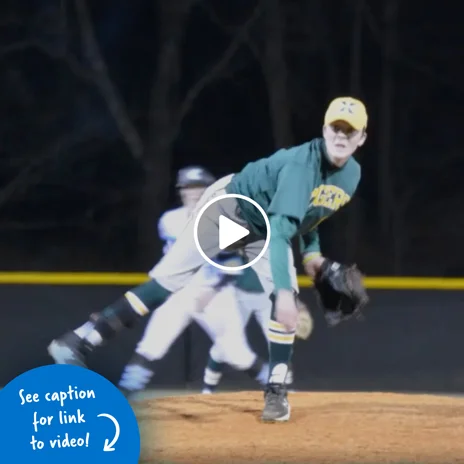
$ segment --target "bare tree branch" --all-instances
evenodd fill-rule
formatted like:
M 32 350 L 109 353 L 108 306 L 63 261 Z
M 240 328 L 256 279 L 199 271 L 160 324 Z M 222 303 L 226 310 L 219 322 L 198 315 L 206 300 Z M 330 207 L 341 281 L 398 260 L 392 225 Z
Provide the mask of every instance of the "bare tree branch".
M 217 78 L 226 68 L 230 61 L 246 38 L 249 30 L 259 15 L 261 10 L 261 4 L 259 3 L 255 8 L 250 16 L 236 33 L 233 39 L 226 50 L 218 61 L 212 66 L 210 70 L 203 75 L 189 90 L 181 105 L 177 115 L 178 122 L 182 121 L 191 109 L 195 101 L 204 89 L 207 86 Z
M 212 23 L 228 34 L 233 35 L 236 29 L 236 27 L 231 26 L 219 17 L 213 8 L 209 7 L 207 3 L 203 3 L 202 5 Z M 254 57 L 261 65 L 262 59 L 262 54 L 256 41 L 251 35 L 251 28 L 244 32 L 243 39 L 243 44 L 248 46 Z
M 227 34 L 232 35 L 234 34 L 237 28 L 228 24 L 222 19 L 220 17 L 208 3 L 202 3 L 202 7 L 203 7 L 212 23 Z M 243 44 L 247 46 L 258 63 L 262 64 L 262 53 L 256 41 L 251 34 L 252 31 L 251 28 L 243 33 Z
M 52 47 L 46 45 L 45 43 L 38 39 L 29 39 L 10 44 L 0 49 L 0 59 L 9 57 L 7 56 L 12 53 L 25 51 L 31 49 L 38 51 L 49 57 L 49 58 L 63 60 L 74 73 L 75 75 L 84 80 L 89 82 L 94 80 L 94 74 L 83 67 L 76 57 L 68 53 L 64 53 L 57 51 Z
M 50 146 L 46 147 L 38 153 L 34 153 L 34 158 L 30 156 L 26 158 L 17 175 L 10 180 L 10 182 L 0 189 L 0 208 L 5 205 L 15 197 L 24 193 L 31 187 L 42 181 L 48 170 L 52 168 L 58 160 L 64 153 L 68 153 L 78 144 L 82 143 L 88 135 L 89 131 L 93 131 L 93 126 L 83 126 L 80 131 L 71 134 L 67 134 L 59 138 Z
M 30 161 L 27 166 L 18 173 L 0 192 L 0 208 L 10 201 L 14 196 L 22 193 L 36 181 L 42 178 L 43 170 L 47 167 L 62 154 L 62 149 L 65 144 L 67 144 L 69 137 L 63 137 L 56 142 L 53 147 L 44 151 L 42 154 L 36 156 L 33 161 Z
M 84 48 L 90 64 L 95 74 L 95 82 L 104 98 L 105 102 L 134 158 L 139 159 L 143 156 L 144 149 L 143 143 L 139 134 L 128 115 L 125 105 L 110 77 L 106 64 L 101 54 L 100 49 L 95 34 L 87 5 L 86 0 L 75 0 L 75 4 L 81 29 Z
M 444 86 L 453 90 L 461 96 L 464 95 L 460 86 L 452 82 L 434 70 L 430 65 L 422 63 L 410 56 L 406 56 L 404 52 L 400 47 L 395 52 L 395 53 L 391 58 L 406 67 Z M 382 36 L 383 32 L 378 24 L 372 11 L 367 4 L 364 9 L 365 19 L 371 33 L 376 42 L 380 45 L 383 53 L 385 53 L 385 48 L 383 44 Z

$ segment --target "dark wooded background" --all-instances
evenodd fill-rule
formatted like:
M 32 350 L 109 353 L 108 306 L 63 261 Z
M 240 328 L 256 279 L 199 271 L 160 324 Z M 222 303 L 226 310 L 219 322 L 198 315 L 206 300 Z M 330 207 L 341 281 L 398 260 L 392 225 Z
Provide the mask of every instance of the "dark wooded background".
M 349 94 L 365 99 L 370 115 L 368 142 L 359 157 L 364 174 L 357 196 L 347 208 L 323 226 L 324 251 L 338 260 L 356 260 L 368 275 L 463 275 L 462 232 L 464 228 L 462 130 L 464 66 L 463 4 L 449 1 L 446 6 L 427 0 L 419 4 L 397 0 L 168 0 L 44 0 L 33 2 L 3 2 L 0 8 L 0 240 L 1 268 L 25 270 L 100 270 L 147 271 L 160 256 L 155 223 L 162 211 L 177 204 L 172 182 L 177 169 L 188 164 L 203 164 L 219 176 L 239 170 L 247 162 L 267 155 L 280 147 L 300 143 L 320 134 L 325 107 L 334 96 Z

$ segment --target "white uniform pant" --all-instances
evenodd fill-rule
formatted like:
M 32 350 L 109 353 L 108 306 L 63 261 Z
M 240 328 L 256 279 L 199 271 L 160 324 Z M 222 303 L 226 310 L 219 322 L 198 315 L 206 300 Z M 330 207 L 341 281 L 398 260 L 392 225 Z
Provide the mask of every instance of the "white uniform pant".
M 265 335 L 267 330 L 267 324 L 270 317 L 271 301 L 264 293 L 254 294 L 238 290 L 232 283 L 221 288 L 203 308 L 199 298 L 208 290 L 214 292 L 206 277 L 202 280 L 203 286 L 194 285 L 197 279 L 183 289 L 173 295 L 151 315 L 143 336 L 137 347 L 137 352 L 152 360 L 163 358 L 176 339 L 185 329 L 192 320 L 196 321 L 214 342 L 210 353 L 216 362 L 224 362 L 240 370 L 245 370 L 251 367 L 256 359 L 256 355 L 251 349 L 248 342 L 245 329 L 251 314 L 255 313 Z M 206 274 L 206 269 L 202 268 L 198 275 Z

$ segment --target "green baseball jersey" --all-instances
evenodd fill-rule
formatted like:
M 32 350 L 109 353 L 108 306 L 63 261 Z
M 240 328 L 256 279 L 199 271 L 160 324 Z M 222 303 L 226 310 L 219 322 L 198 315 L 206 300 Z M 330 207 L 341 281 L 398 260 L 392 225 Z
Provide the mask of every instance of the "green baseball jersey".
M 291 289 L 287 250 L 291 240 L 296 235 L 300 235 L 303 254 L 319 251 L 319 243 L 316 226 L 350 201 L 359 183 L 361 168 L 354 158 L 350 158 L 342 168 L 335 167 L 329 162 L 323 138 L 318 138 L 301 145 L 287 149 L 282 149 L 270 156 L 248 164 L 241 172 L 235 174 L 226 189 L 227 193 L 241 194 L 256 201 L 268 215 L 271 225 L 271 240 L 270 244 L 271 266 L 276 289 L 283 288 Z M 254 233 L 261 237 L 265 236 L 266 228 L 264 220 L 258 211 L 246 201 L 238 200 L 240 213 L 247 222 Z

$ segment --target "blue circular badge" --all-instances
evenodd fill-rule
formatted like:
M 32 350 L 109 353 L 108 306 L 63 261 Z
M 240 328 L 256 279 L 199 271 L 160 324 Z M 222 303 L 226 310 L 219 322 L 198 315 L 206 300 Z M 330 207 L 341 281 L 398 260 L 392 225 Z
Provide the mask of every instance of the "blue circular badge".
M 138 464 L 140 452 L 140 433 L 135 415 L 130 405 L 122 393 L 110 382 L 99 374 L 81 367 L 66 365 L 48 365 L 31 370 L 19 376 L 9 383 L 0 392 L 0 410 L 3 418 L 0 422 L 0 462 L 18 462 L 32 464 L 52 464 L 113 463 Z

